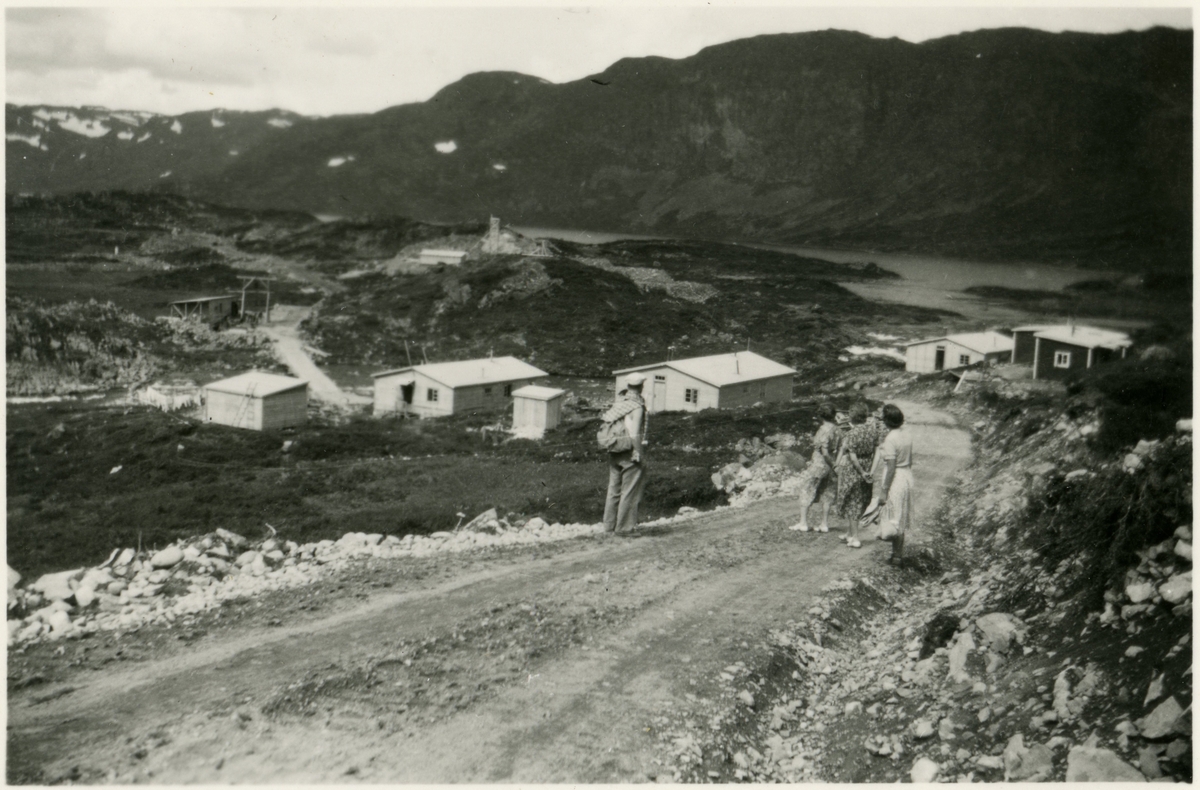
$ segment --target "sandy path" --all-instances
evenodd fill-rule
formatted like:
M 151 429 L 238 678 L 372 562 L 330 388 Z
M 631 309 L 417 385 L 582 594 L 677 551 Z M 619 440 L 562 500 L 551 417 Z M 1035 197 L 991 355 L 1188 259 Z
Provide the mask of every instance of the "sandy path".
M 486 557 L 451 581 L 418 592 L 377 596 L 358 609 L 299 627 L 241 634 L 188 655 L 79 678 L 75 694 L 32 707 L 18 691 L 9 710 L 9 754 L 55 778 L 79 765 L 86 775 L 111 771 L 119 781 L 164 782 L 636 782 L 661 770 L 652 720 L 662 711 L 683 708 L 712 691 L 712 680 L 722 667 L 737 660 L 754 661 L 766 629 L 782 624 L 808 607 L 824 586 L 886 556 L 887 546 L 873 543 L 856 552 L 841 545 L 834 534 L 792 533 L 783 528 L 796 519 L 795 501 L 778 499 L 712 514 L 634 536 L 596 541 L 586 550 L 502 567 L 491 566 Z M 610 625 L 587 628 L 572 645 L 532 662 L 525 676 L 498 683 L 471 705 L 444 708 L 439 715 L 397 732 L 384 729 L 378 712 L 391 706 L 392 680 L 355 696 L 325 697 L 316 716 L 264 716 L 257 708 L 289 683 L 332 666 L 360 666 L 387 656 L 396 639 L 452 638 L 499 606 L 531 601 L 548 610 L 588 603 L 625 613 Z M 970 456 L 969 438 L 947 415 L 917 404 L 901 403 L 915 438 L 918 519 L 935 505 L 942 488 Z M 251 713 L 248 722 L 229 717 L 231 697 Z
M 344 392 L 313 362 L 306 351 L 298 329 L 300 323 L 310 315 L 312 307 L 277 305 L 272 308 L 272 324 L 259 326 L 259 330 L 272 340 L 277 355 L 295 376 L 308 381 L 310 394 L 319 400 L 344 409 L 371 403 L 371 399 L 357 394 Z

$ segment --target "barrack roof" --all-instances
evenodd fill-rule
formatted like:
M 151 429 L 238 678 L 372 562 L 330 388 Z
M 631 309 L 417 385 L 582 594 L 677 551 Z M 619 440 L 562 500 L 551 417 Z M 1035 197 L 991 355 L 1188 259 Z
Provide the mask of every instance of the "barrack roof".
M 661 367 L 668 367 L 718 387 L 797 373 L 793 369 L 750 351 L 740 351 L 732 353 L 661 362 L 613 371 L 614 375 L 618 375 Z
M 300 379 L 258 371 L 250 371 L 239 375 L 205 385 L 205 389 L 245 396 L 264 397 L 302 387 L 307 387 L 308 382 Z
M 521 397 L 535 400 L 548 401 L 565 394 L 565 390 L 554 388 L 535 385 L 527 385 L 516 390 L 512 393 L 513 397 Z
M 908 347 L 941 341 L 950 341 L 981 354 L 1009 351 L 1013 350 L 1013 339 L 998 332 L 992 331 L 952 334 L 913 342 L 905 345 Z
M 543 371 L 511 356 L 426 364 L 406 367 L 373 374 L 374 379 L 409 372 L 417 372 L 446 386 L 453 388 L 463 386 L 506 382 L 550 375 Z
M 1064 325 L 1048 327 L 1034 333 L 1034 337 L 1055 341 L 1087 348 L 1106 348 L 1114 350 L 1131 346 L 1133 341 L 1125 333 L 1101 329 L 1088 326 L 1077 326 Z

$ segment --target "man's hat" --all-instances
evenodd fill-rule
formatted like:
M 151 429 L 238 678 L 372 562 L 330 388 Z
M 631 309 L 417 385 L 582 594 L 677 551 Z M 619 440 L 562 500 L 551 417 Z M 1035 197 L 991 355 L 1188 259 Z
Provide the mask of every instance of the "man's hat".
M 642 386 L 647 379 L 642 374 L 635 372 L 628 375 L 625 380 L 626 386 Z

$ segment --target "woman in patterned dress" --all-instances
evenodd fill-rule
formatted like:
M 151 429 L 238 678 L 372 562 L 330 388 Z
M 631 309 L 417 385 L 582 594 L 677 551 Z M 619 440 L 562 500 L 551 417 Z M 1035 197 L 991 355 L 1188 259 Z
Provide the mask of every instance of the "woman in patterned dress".
M 878 440 L 878 433 L 874 427 L 866 423 L 867 409 L 864 404 L 856 404 L 850 409 L 851 430 L 844 438 L 836 462 L 837 488 L 836 505 L 839 516 L 848 520 L 849 534 L 847 545 L 853 548 L 862 547 L 858 536 L 859 521 L 871 495 L 872 482 L 870 472 Z
M 807 515 L 812 504 L 820 499 L 823 506 L 823 520 L 817 531 L 828 532 L 828 521 L 834 487 L 832 477 L 832 472 L 842 436 L 835 423 L 836 413 L 831 403 L 824 403 L 819 407 L 815 420 L 820 424 L 814 436 L 812 460 L 802 475 L 800 486 L 801 509 L 799 522 L 789 528 L 794 531 L 808 531 Z

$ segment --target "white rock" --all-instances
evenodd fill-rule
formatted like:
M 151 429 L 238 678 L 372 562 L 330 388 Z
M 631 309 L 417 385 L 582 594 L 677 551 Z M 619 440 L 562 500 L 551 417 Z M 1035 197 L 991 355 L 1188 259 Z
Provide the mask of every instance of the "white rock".
M 75 593 L 75 598 L 77 603 L 81 608 L 89 606 L 92 602 L 96 600 L 96 595 L 93 587 L 80 587 Z
M 1052 771 L 1052 751 L 1040 743 L 1026 748 L 1021 732 L 1010 737 L 1003 754 L 1006 781 L 1040 781 L 1049 778 Z
M 978 767 L 990 769 L 998 769 L 1003 766 L 1003 762 L 1000 756 L 987 755 L 980 757 L 976 764 Z
M 1175 531 L 1175 536 L 1179 539 L 1190 543 L 1192 539 L 1192 533 L 1190 527 L 1186 525 L 1180 525 Z
M 1007 613 L 989 613 L 976 619 L 975 623 L 983 635 L 983 644 L 996 652 L 1003 654 L 1008 652 L 1012 642 L 1019 632 L 1025 630 L 1025 625 L 1019 618 Z
M 928 719 L 923 718 L 916 721 L 913 726 L 913 736 L 917 739 L 925 739 L 931 737 L 935 731 L 933 725 Z
M 1148 686 L 1146 695 L 1144 699 L 1143 706 L 1148 706 L 1150 702 L 1160 698 L 1164 692 L 1165 673 L 1160 673 L 1158 676 L 1154 677 Z
M 1141 582 L 1127 585 L 1125 589 L 1126 595 L 1133 604 L 1138 604 L 1151 598 L 1154 594 L 1155 590 L 1152 584 L 1148 582 Z
M 1156 707 L 1152 712 L 1139 722 L 1139 728 L 1143 737 L 1153 740 L 1167 736 L 1177 731 L 1184 711 L 1172 695 Z
M 940 774 L 940 768 L 938 764 L 929 758 L 923 757 L 913 763 L 910 773 L 911 782 L 921 784 L 934 782 Z
M 253 550 L 249 550 L 240 554 L 235 561 L 235 565 L 240 568 L 244 567 L 253 563 L 257 559 L 260 557 L 259 552 Z
M 8 572 L 8 594 L 10 601 L 13 596 L 13 592 L 19 583 L 22 577 L 21 574 L 11 567 L 6 565 Z
M 112 564 L 114 568 L 128 565 L 134 560 L 136 553 L 133 548 L 125 548 Z
M 1068 752 L 1066 782 L 1142 782 L 1146 781 L 1141 772 L 1119 758 L 1117 754 L 1107 749 L 1084 746 L 1074 746 Z
M 1192 562 L 1192 547 L 1190 542 L 1182 540 L 1176 542 L 1174 549 L 1174 553 L 1189 562 Z
M 220 528 L 216 530 L 217 536 L 235 548 L 239 548 L 247 543 L 247 539 L 236 533 Z
M 1182 574 L 1175 575 L 1171 579 L 1159 586 L 1158 593 L 1165 601 L 1172 605 L 1180 603 L 1188 598 L 1192 590 L 1192 570 Z
M 82 576 L 83 568 L 43 575 L 28 588 L 41 594 L 48 600 L 61 600 L 71 597 L 74 593 L 74 589 L 69 582 Z
M 973 639 L 969 631 L 959 632 L 956 642 L 950 650 L 949 658 L 948 677 L 954 682 L 966 682 L 970 680 L 970 676 L 967 672 L 965 666 L 968 655 L 975 647 Z
M 60 633 L 65 631 L 71 627 L 71 621 L 69 616 L 66 612 L 59 610 L 51 613 L 47 619 L 47 622 L 54 631 Z
M 216 544 L 205 551 L 207 555 L 224 559 L 228 559 L 231 555 L 231 553 L 227 547 L 223 544 Z
M 1145 651 L 1145 648 L 1140 646 L 1131 646 L 1127 648 L 1124 654 L 1126 658 L 1127 657 L 1133 658 Z
M 181 548 L 176 545 L 172 545 L 163 549 L 152 556 L 150 562 L 151 567 L 159 569 L 170 568 L 182 561 L 184 556 Z

